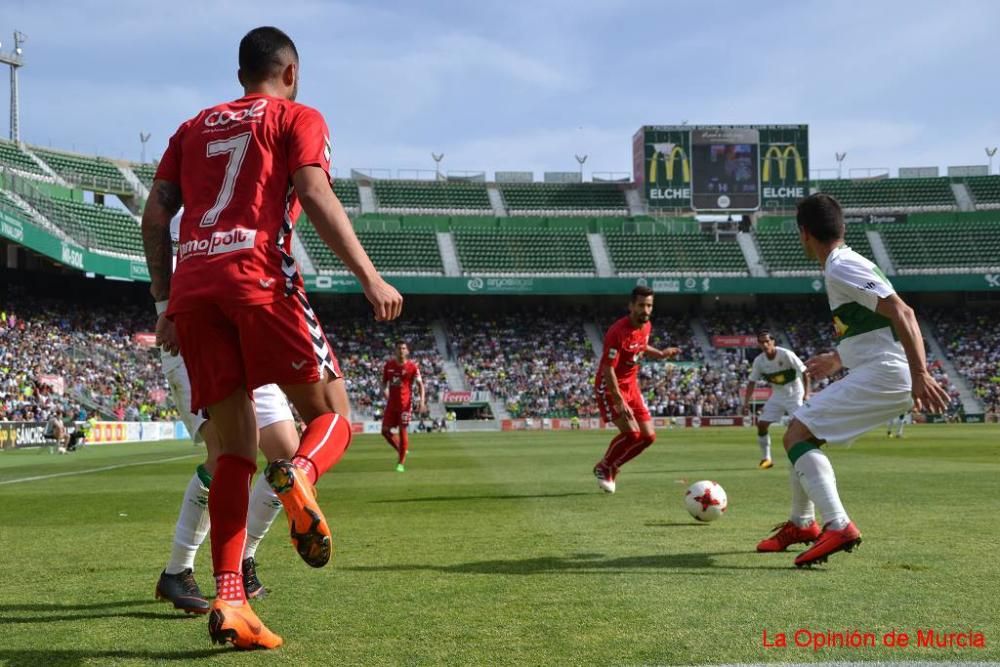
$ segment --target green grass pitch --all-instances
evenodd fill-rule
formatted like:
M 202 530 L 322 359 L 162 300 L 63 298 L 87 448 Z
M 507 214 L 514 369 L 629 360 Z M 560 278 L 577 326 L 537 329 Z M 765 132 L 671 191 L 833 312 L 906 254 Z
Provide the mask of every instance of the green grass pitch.
M 336 557 L 329 567 L 315 571 L 300 562 L 288 543 L 283 516 L 258 551 L 259 573 L 272 595 L 254 607 L 287 644 L 277 652 L 248 654 L 209 646 L 206 617 L 186 617 L 151 596 L 167 556 L 180 497 L 202 451 L 182 442 L 105 446 L 62 457 L 32 450 L 0 452 L 0 665 L 179 664 L 203 660 L 212 665 L 634 665 L 755 662 L 1000 660 L 1000 430 L 996 426 L 908 426 L 905 440 L 887 440 L 883 430 L 868 435 L 849 449 L 829 448 L 846 507 L 865 535 L 863 547 L 810 571 L 793 569 L 793 554 L 755 554 L 754 545 L 788 513 L 788 461 L 777 455 L 775 469 L 760 472 L 755 434 L 749 429 L 661 430 L 657 444 L 623 469 L 615 496 L 600 494 L 590 473 L 611 433 L 588 432 L 415 435 L 406 473 L 395 473 L 393 452 L 376 436 L 358 436 L 344 461 L 320 483 L 320 500 L 334 528 Z M 712 478 L 726 487 L 731 505 L 724 519 L 705 526 L 690 520 L 681 503 L 686 483 Z M 879 640 L 876 648 L 795 648 L 796 629 L 821 632 L 872 632 Z M 986 648 L 916 647 L 916 630 L 984 633 Z M 204 589 L 212 590 L 208 544 L 204 545 L 195 570 Z M 910 647 L 882 647 L 882 635 L 894 629 L 911 634 Z M 763 632 L 787 634 L 789 648 L 764 648 Z

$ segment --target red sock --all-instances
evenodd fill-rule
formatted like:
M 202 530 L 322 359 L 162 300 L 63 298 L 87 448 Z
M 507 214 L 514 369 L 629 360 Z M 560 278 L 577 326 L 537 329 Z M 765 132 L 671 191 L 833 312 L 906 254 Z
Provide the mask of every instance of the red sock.
M 211 547 L 214 573 L 216 578 L 217 597 L 229 602 L 240 603 L 245 601 L 241 570 L 242 557 L 246 539 L 246 530 L 251 479 L 256 470 L 255 462 L 239 456 L 225 454 L 219 457 L 210 488 L 208 506 L 210 520 Z
M 399 464 L 404 464 L 408 450 L 408 434 L 406 426 L 400 426 L 399 437 L 399 445 L 398 449 L 399 455 Z
M 399 451 L 399 446 L 396 441 L 396 440 L 391 431 L 382 431 L 382 435 L 385 440 L 392 446 L 394 450 Z
M 335 413 L 326 413 L 316 418 L 308 425 L 301 438 L 300 446 L 292 460 L 295 465 L 305 470 L 311 481 L 314 485 L 322 475 L 340 460 L 350 444 L 352 435 L 350 422 Z
M 655 433 L 648 436 L 640 436 L 638 440 L 623 452 L 618 459 L 613 462 L 614 468 L 619 468 L 640 454 L 654 442 L 656 438 Z
M 613 438 L 606 452 L 602 461 L 605 467 L 613 471 L 617 470 L 615 463 L 626 451 L 639 441 L 641 437 L 640 433 L 636 431 L 634 432 L 623 432 Z

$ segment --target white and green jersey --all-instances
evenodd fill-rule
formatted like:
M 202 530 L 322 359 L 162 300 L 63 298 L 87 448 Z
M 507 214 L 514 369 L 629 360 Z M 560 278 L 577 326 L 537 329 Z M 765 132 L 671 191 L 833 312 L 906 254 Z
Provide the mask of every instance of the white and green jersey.
M 770 358 L 763 352 L 754 359 L 749 377 L 751 382 L 765 381 L 770 383 L 774 392 L 794 393 L 803 391 L 802 377 L 806 369 L 805 365 L 795 353 L 777 345 L 774 359 Z
M 838 353 L 845 368 L 855 368 L 866 364 L 891 360 L 906 363 L 905 353 L 895 334 L 889 319 L 875 312 L 879 300 L 895 293 L 892 285 L 877 265 L 843 244 L 833 251 L 827 258 L 824 270 L 826 289 L 835 327 Z

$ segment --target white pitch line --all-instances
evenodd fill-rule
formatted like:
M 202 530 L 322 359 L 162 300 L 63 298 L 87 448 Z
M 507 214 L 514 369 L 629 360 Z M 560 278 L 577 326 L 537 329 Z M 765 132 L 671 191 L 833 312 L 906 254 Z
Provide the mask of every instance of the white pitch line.
M 148 461 L 121 464 L 106 466 L 98 468 L 65 472 L 1 481 L 0 486 L 62 477 L 79 475 L 106 471 L 130 467 L 175 461 L 204 455 L 202 454 L 189 454 L 185 455 Z

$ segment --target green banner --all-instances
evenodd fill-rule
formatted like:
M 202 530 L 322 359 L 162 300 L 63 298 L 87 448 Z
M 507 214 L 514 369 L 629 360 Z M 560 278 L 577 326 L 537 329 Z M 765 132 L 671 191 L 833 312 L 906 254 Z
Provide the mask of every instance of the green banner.
M 47 231 L 14 216 L 6 209 L 0 209 L 0 235 L 60 263 L 83 271 L 107 276 L 149 282 L 149 276 L 144 259 L 133 260 L 95 253 L 72 242 L 63 241 Z

